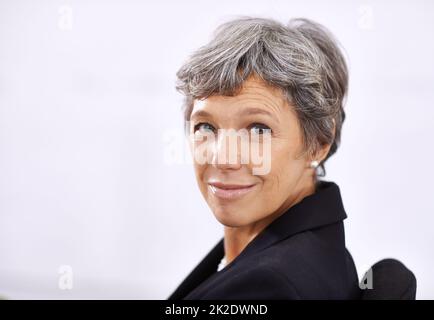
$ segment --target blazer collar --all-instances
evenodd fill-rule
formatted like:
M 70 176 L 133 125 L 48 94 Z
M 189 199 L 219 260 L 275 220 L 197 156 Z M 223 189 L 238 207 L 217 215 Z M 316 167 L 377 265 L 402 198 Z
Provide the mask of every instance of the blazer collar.
M 347 218 L 340 193 L 340 189 L 336 183 L 330 181 L 318 180 L 315 193 L 304 198 L 299 202 L 291 207 L 284 213 L 273 221 L 247 245 L 245 249 L 232 261 L 234 262 L 245 256 L 262 250 L 278 242 L 301 232 L 331 224 L 341 221 Z M 220 241 L 223 246 L 223 238 Z
M 226 267 L 221 271 L 223 272 L 234 265 L 244 257 L 262 250 L 282 240 L 301 232 L 331 224 L 344 220 L 347 216 L 344 209 L 338 185 L 330 181 L 318 180 L 315 193 L 304 198 L 273 221 L 247 245 L 245 249 Z M 192 290 L 212 275 L 216 273 L 218 265 L 224 254 L 224 238 L 222 238 L 168 299 L 179 299 Z

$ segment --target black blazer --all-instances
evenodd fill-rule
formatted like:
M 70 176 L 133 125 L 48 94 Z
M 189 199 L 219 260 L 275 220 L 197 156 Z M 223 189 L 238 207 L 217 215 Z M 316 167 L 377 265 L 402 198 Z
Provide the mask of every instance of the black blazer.
M 168 300 L 184 299 L 188 300 L 237 299 L 358 299 L 360 295 L 357 272 L 352 258 L 345 246 L 345 241 L 343 221 L 346 216 L 338 186 L 334 182 L 319 180 L 315 193 L 304 198 L 276 219 L 254 238 L 233 261 L 217 272 L 217 268 L 224 255 L 223 237 L 170 296 Z

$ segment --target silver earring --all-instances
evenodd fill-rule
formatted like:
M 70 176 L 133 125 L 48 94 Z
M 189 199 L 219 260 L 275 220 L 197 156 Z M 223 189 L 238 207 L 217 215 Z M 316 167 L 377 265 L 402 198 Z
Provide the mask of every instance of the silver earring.
M 311 160 L 310 167 L 313 168 L 317 168 L 319 164 L 320 163 L 316 160 L 312 161 Z

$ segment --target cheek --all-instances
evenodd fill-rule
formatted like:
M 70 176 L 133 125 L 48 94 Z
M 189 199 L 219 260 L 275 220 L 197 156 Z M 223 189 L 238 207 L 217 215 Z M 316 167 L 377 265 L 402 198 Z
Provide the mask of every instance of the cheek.
M 204 167 L 196 163 L 193 164 L 194 168 L 194 171 L 196 175 L 198 178 L 203 175 L 203 171 L 204 171 L 202 167 Z
M 198 186 L 203 194 L 206 190 L 206 183 L 204 182 L 204 178 L 208 165 L 205 160 L 205 155 L 204 149 L 205 143 L 203 142 L 195 142 L 192 137 L 189 142 L 190 150 L 190 155 L 193 161 L 193 166 Z
M 277 202 L 282 201 L 282 199 L 287 197 L 296 183 L 302 173 L 303 167 L 303 162 L 296 158 L 297 147 L 290 144 L 286 141 L 276 142 L 271 149 L 271 169 L 269 174 L 264 177 L 264 191 L 271 196 L 267 198 Z
M 196 178 L 198 185 L 202 192 L 204 191 L 205 186 L 204 177 L 206 169 L 206 165 L 202 165 L 197 163 L 198 162 L 194 162 L 194 169 Z

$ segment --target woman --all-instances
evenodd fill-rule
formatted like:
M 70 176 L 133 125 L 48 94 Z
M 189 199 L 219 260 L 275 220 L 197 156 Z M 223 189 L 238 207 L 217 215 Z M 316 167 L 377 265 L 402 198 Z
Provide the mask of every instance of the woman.
M 358 278 L 352 258 L 345 246 L 343 221 L 346 217 L 338 186 L 334 182 L 317 179 L 325 174 L 324 162 L 337 151 L 340 140 L 342 124 L 345 118 L 343 107 L 347 90 L 348 78 L 346 63 L 334 39 L 323 26 L 305 19 L 291 20 L 287 26 L 270 19 L 244 17 L 221 25 L 210 42 L 193 54 L 177 73 L 178 79 L 177 89 L 185 95 L 185 113 L 186 129 L 190 132 L 196 178 L 201 192 L 216 218 L 224 227 L 224 236 L 171 295 L 168 299 L 353 299 L 358 297 Z M 262 163 L 245 158 L 251 154 L 240 147 L 247 135 L 237 136 L 234 144 L 228 147 L 226 131 L 247 132 L 248 144 L 252 149 L 260 149 Z M 227 161 L 228 148 L 237 146 L 234 161 Z M 256 170 L 261 166 L 266 170 Z

